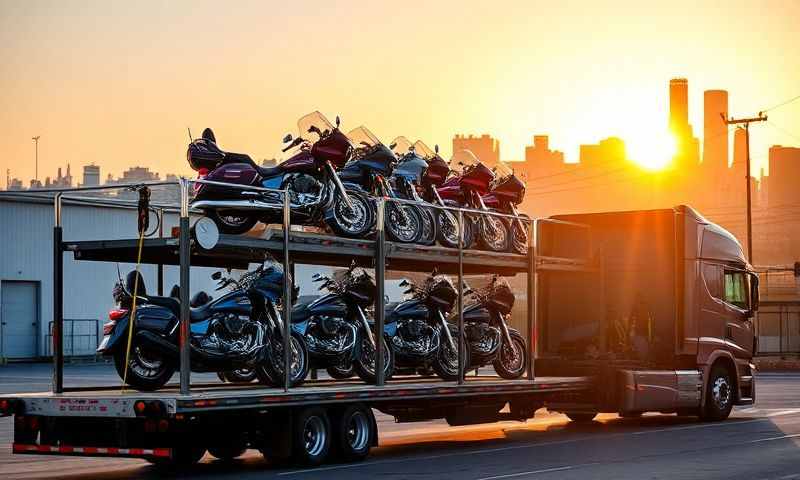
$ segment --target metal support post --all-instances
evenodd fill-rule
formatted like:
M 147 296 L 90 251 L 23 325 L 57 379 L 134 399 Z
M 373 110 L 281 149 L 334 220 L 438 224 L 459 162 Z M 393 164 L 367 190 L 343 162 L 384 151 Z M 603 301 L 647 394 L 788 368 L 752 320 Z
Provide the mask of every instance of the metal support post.
M 527 331 L 529 360 L 527 366 L 527 378 L 532 381 L 535 379 L 534 370 L 535 353 L 537 348 L 536 315 L 536 297 L 538 293 L 537 286 L 537 281 L 538 277 L 536 265 L 536 249 L 534 220 L 531 220 L 527 226 L 528 232 L 528 245 L 527 300 Z
M 180 215 L 179 256 L 180 270 L 180 316 L 179 339 L 180 387 L 180 394 L 185 395 L 190 394 L 190 375 L 191 371 L 190 360 L 190 302 L 189 298 L 190 288 L 190 239 L 189 216 L 189 183 L 185 178 L 181 178 L 179 182 L 181 204 Z
M 458 348 L 458 378 L 457 383 L 461 386 L 464 382 L 465 371 L 466 365 L 464 365 L 464 332 L 463 301 L 464 292 L 463 265 L 463 242 L 465 230 L 464 225 L 465 218 L 461 209 L 458 212 L 458 306 Z
M 283 334 L 284 370 L 284 391 L 288 391 L 291 384 L 291 322 L 292 296 L 293 285 L 294 281 L 289 261 L 289 234 L 291 226 L 290 211 L 290 198 L 288 189 L 283 191 L 283 258 L 282 260 L 284 273 L 283 296 Z
M 385 214 L 386 198 L 380 198 L 377 203 L 375 258 L 376 295 L 375 304 L 375 351 L 376 385 L 383 386 L 385 382 L 383 350 L 383 334 L 385 319 L 384 303 L 385 287 Z
M 164 266 L 161 262 L 157 266 L 157 288 L 158 296 L 163 296 L 164 286 Z M 159 228 L 158 235 L 159 233 L 159 238 L 163 238 L 164 216 L 164 208 L 159 208 Z
M 53 262 L 53 329 L 52 334 L 53 368 L 53 381 L 52 388 L 54 393 L 63 393 L 63 365 L 64 361 L 63 352 L 63 249 L 62 242 L 63 238 L 62 221 L 62 200 L 61 193 L 56 193 L 54 200 L 54 211 Z

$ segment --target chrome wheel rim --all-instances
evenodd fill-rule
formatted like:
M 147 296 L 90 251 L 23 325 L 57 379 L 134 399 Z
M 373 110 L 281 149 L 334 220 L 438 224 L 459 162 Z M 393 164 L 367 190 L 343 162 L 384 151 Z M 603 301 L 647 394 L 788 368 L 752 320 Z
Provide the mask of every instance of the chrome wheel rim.
M 129 369 L 135 372 L 137 375 L 148 378 L 157 376 L 160 372 L 164 364 L 162 359 L 148 356 L 147 352 L 140 347 L 136 346 L 130 359 L 129 364 Z
M 353 413 L 348 420 L 346 430 L 346 436 L 348 444 L 353 451 L 360 451 L 366 448 L 369 440 L 369 422 L 366 414 L 360 410 Z
M 449 242 L 453 244 L 458 244 L 458 229 L 457 220 L 453 214 L 447 211 L 440 212 L 439 228 L 442 232 L 443 237 Z
M 323 450 L 327 439 L 327 432 L 323 420 L 318 416 L 312 416 L 307 418 L 304 424 L 303 433 L 304 446 L 307 453 L 311 456 L 319 456 Z
M 521 370 L 524 365 L 522 352 L 517 342 L 512 340 L 511 345 L 505 344 L 502 346 L 500 354 L 501 356 L 501 360 L 509 371 L 515 373 Z
M 219 219 L 226 225 L 232 227 L 238 227 L 246 223 L 249 219 L 249 217 L 240 215 L 219 213 Z
M 370 374 L 376 374 L 376 359 L 375 350 L 367 338 L 363 338 L 361 349 L 362 364 Z M 389 368 L 389 364 L 390 356 L 388 350 L 389 346 L 384 342 L 382 349 L 382 353 L 384 357 L 384 372 L 387 373 Z
M 389 224 L 397 240 L 403 242 L 412 242 L 419 228 L 419 218 L 414 213 L 410 207 L 403 207 L 393 206 L 389 211 Z M 405 213 L 405 221 L 403 218 L 403 213 Z
M 727 378 L 725 377 L 719 377 L 714 382 L 712 389 L 712 398 L 717 407 L 721 410 L 725 410 L 731 400 L 731 388 Z
M 349 197 L 353 206 L 352 210 L 342 198 L 338 198 L 334 207 L 334 211 L 337 222 L 341 228 L 350 234 L 356 235 L 364 231 L 367 226 L 367 206 L 363 199 L 350 193 Z
M 488 242 L 493 250 L 498 251 L 504 250 L 507 245 L 507 232 L 501 220 L 491 216 L 489 216 L 483 220 L 492 224 L 484 226 L 484 232 L 487 237 Z M 491 230 L 493 230 L 493 234 L 489 234 Z

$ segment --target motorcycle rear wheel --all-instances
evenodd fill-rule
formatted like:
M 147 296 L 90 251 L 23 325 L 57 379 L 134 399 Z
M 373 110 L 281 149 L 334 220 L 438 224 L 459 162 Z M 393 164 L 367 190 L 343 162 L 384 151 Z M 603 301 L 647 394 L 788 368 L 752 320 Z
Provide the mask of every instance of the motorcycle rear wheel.
M 128 357 L 127 377 L 125 372 L 126 360 L 126 348 L 120 348 L 115 351 L 113 356 L 115 368 L 120 378 L 125 380 L 126 384 L 140 391 L 154 391 L 164 386 L 175 372 L 175 365 L 169 360 L 152 351 L 143 347 L 134 336 Z
M 347 379 L 351 378 L 355 376 L 355 372 L 352 362 L 347 365 L 343 365 L 329 366 L 326 370 L 329 376 L 335 379 Z
M 258 221 L 258 217 L 256 216 L 229 210 L 207 210 L 206 215 L 213 220 L 219 229 L 220 233 L 236 235 L 245 233 L 252 229 Z

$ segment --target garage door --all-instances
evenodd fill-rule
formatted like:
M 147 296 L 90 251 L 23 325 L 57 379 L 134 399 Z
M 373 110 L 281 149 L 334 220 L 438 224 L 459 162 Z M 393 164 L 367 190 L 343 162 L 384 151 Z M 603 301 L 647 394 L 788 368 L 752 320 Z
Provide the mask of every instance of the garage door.
M 0 285 L 1 301 L 2 308 L 0 312 L 0 355 L 9 359 L 31 358 L 37 356 L 38 306 L 38 282 L 3 281 Z

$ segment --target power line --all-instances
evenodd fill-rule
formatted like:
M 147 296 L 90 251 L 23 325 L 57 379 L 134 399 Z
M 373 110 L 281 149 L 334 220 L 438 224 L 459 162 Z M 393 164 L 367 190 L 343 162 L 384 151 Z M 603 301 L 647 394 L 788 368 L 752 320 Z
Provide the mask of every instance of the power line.
M 800 99 L 800 95 L 798 95 L 774 106 L 766 109 L 761 112 L 764 113 L 778 108 L 793 102 L 799 99 Z
M 771 121 L 767 121 L 767 124 L 777 129 L 786 135 L 793 138 L 794 139 L 800 141 L 800 136 L 797 136 L 793 134 L 787 130 Z

